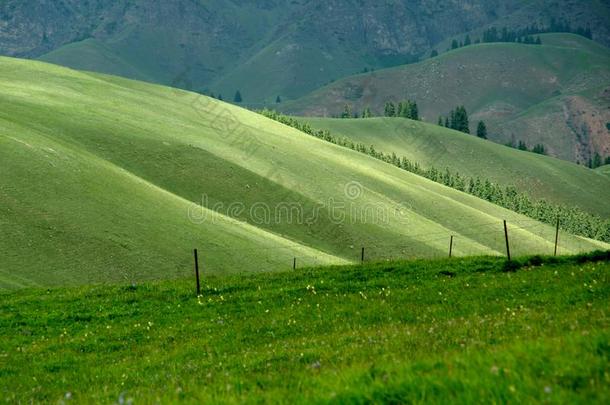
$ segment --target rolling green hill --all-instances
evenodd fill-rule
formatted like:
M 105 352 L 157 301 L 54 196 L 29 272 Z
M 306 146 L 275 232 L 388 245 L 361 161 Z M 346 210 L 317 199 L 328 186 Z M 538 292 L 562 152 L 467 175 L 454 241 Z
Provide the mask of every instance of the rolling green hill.
M 344 137 L 366 145 L 374 145 L 376 149 L 386 153 L 394 153 L 426 167 L 435 167 L 441 170 L 449 169 L 469 177 L 482 177 L 503 185 L 512 185 L 538 199 L 543 198 L 553 202 L 568 206 L 577 206 L 591 213 L 610 219 L 610 180 L 590 169 L 557 159 L 511 148 L 456 131 L 428 123 L 399 118 L 343 119 L 315 118 L 301 118 L 314 128 L 328 130 L 334 135 Z
M 8 403 L 173 403 L 272 404 L 455 403 L 606 403 L 610 393 L 608 382 L 610 267 L 607 254 L 586 258 L 531 258 L 510 272 L 504 272 L 504 259 L 486 258 L 383 263 L 374 265 L 303 269 L 296 272 L 207 279 L 200 299 L 195 298 L 191 279 L 124 286 L 30 289 L 0 296 L 0 390 Z
M 3 175 L 0 180 L 0 225 L 5 236 L 0 239 L 0 250 L 5 252 L 0 269 L 0 289 L 34 285 L 57 285 L 167 278 L 192 273 L 192 248 L 200 248 L 205 273 L 223 274 L 250 271 L 271 271 L 290 267 L 294 256 L 300 265 L 359 261 L 361 245 L 367 247 L 367 259 L 376 260 L 391 257 L 445 256 L 449 235 L 456 235 L 455 255 L 504 253 L 502 219 L 509 220 L 514 254 L 552 251 L 554 232 L 553 228 L 355 152 L 322 141 L 248 111 L 192 93 L 115 77 L 86 73 L 37 62 L 0 57 L 0 157 Z M 560 252 L 567 253 L 608 246 L 602 243 L 562 234 Z
M 131 62 L 120 56 L 113 50 L 99 41 L 94 39 L 88 39 L 82 41 L 69 44 L 52 51 L 40 57 L 41 61 L 63 65 L 79 70 L 94 71 L 102 71 L 109 74 L 132 78 L 152 82 L 156 80 L 153 78 L 161 73 L 156 71 L 148 73 L 141 70 L 141 67 L 137 67 Z
M 578 36 L 569 34 L 542 34 L 543 46 L 515 44 L 481 44 L 458 49 L 420 63 L 349 77 L 318 90 L 300 99 L 281 106 L 282 111 L 298 115 L 330 116 L 339 114 L 347 103 L 352 105 L 357 112 L 369 106 L 377 113 L 382 115 L 384 102 L 392 100 L 397 101 L 407 98 L 417 101 L 421 114 L 426 121 L 436 123 L 439 115 L 447 116 L 454 107 L 464 104 L 471 115 L 471 131 L 476 130 L 476 120 L 483 120 L 488 124 L 491 139 L 500 143 L 524 141 L 531 147 L 542 142 L 550 154 L 563 159 L 584 163 L 597 152 L 604 157 L 610 154 L 610 133 L 605 125 L 610 119 L 610 49 Z
M 609 176 L 610 176 L 610 164 L 599 167 L 600 168 L 594 169 L 599 173 Z

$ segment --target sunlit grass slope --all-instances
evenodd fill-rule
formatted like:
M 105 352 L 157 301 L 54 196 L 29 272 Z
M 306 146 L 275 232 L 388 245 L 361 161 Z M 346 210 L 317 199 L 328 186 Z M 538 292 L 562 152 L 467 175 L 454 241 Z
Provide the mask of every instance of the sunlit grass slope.
M 610 164 L 599 167 L 599 168 L 596 169 L 596 172 L 609 176 L 610 176 Z
M 0 158 L 3 167 L 0 182 L 0 222 L 3 233 L 0 250 L 6 252 L 0 265 L 0 281 L 3 289 L 33 284 L 48 285 L 172 277 L 192 273 L 191 249 L 200 248 L 205 273 L 222 274 L 249 271 L 271 271 L 290 267 L 295 256 L 300 264 L 331 263 L 359 260 L 361 246 L 367 247 L 367 258 L 435 256 L 445 255 L 449 234 L 457 235 L 455 254 L 503 254 L 501 219 L 511 222 L 515 254 L 552 249 L 553 229 L 460 192 L 447 188 L 355 152 L 320 141 L 254 113 L 195 94 L 114 77 L 79 72 L 39 62 L 2 58 L 0 62 Z M 607 246 L 592 241 L 564 235 L 561 250 L 565 253 Z
M 610 331 L 607 318 L 610 300 L 610 263 L 568 258 L 527 260 L 513 273 L 503 272 L 505 261 L 499 258 L 399 262 L 341 268 L 336 267 L 243 277 L 216 277 L 206 280 L 200 300 L 195 299 L 192 279 L 116 287 L 86 287 L 19 291 L 0 297 L 0 390 L 7 403 L 226 403 L 325 403 L 348 404 L 381 403 L 608 403 L 610 392 L 608 365 Z
M 388 153 L 393 152 L 425 167 L 435 167 L 443 171 L 447 168 L 462 175 L 485 178 L 502 185 L 512 185 L 536 198 L 544 198 L 550 201 L 568 206 L 577 206 L 587 211 L 606 218 L 610 218 L 610 178 L 605 177 L 587 168 L 565 161 L 518 150 L 432 124 L 399 118 L 343 119 L 301 118 L 317 129 L 326 129 L 335 135 L 368 145 L 374 145 L 376 149 Z

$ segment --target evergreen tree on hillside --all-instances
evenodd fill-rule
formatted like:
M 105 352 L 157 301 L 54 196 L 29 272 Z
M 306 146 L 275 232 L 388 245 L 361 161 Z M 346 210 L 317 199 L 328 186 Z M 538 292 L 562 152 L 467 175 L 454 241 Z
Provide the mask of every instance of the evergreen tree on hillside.
M 344 109 L 341 115 L 341 118 L 352 118 L 352 109 L 350 105 L 348 104 L 347 103 L 344 107 Z
M 384 115 L 387 117 L 395 117 L 396 115 L 396 107 L 393 102 L 386 102 L 384 110 Z
M 545 155 L 546 153 L 546 151 L 544 145 L 540 144 L 536 144 L 532 150 L 533 153 L 542 154 L 540 155 Z
M 444 125 L 446 128 L 450 128 L 451 124 L 450 126 L 450 120 L 447 116 L 445 119 L 445 125 Z
M 583 36 L 584 36 L 589 39 L 593 39 L 592 36 L 592 32 L 590 26 L 588 26 L 585 30 Z
M 459 48 L 459 44 L 457 40 L 454 39 L 452 42 L 451 49 L 454 50 L 458 48 Z
M 280 101 L 282 101 L 280 96 L 278 95 L 276 99 L 276 103 L 278 104 L 282 102 Z
M 430 56 L 432 58 L 437 57 L 438 55 L 438 51 L 436 50 L 432 50 Z
M 237 103 L 241 103 L 243 100 L 241 93 L 239 90 L 237 90 L 234 97 L 234 102 Z
M 476 132 L 477 137 L 484 139 L 487 139 L 487 128 L 484 122 L 480 120 L 477 126 L 477 134 Z
M 396 116 L 415 120 L 419 120 L 419 115 L 417 103 L 413 101 L 409 100 L 406 100 L 399 102 L 397 111 Z
M 455 110 L 451 111 L 450 127 L 455 130 L 463 132 L 469 134 L 470 132 L 469 124 L 469 120 L 467 112 L 464 106 L 458 106 Z
M 472 43 L 471 39 L 469 35 L 466 35 L 464 42 L 464 46 L 468 46 L 472 44 Z
M 517 149 L 524 151 L 528 151 L 528 148 L 524 141 L 519 140 Z
M 600 154 L 596 152 L 593 159 L 593 163 L 592 168 L 597 168 L 601 166 L 602 166 L 602 159 Z
M 409 118 L 409 108 L 408 101 L 400 101 L 398 104 L 396 115 L 397 117 L 408 118 Z
M 444 125 L 443 118 L 442 116 L 439 116 L 437 125 L 439 126 L 443 126 Z
M 408 118 L 415 120 L 419 120 L 419 112 L 418 107 L 416 102 L 410 102 L 409 109 L 410 117 Z
M 362 117 L 363 118 L 368 118 L 372 117 L 372 115 L 371 111 L 369 107 L 367 107 L 363 110 Z

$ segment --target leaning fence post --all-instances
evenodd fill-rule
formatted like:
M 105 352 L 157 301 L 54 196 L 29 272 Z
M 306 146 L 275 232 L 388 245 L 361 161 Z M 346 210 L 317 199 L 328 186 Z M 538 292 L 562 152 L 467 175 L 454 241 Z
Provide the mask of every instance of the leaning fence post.
M 555 244 L 554 247 L 554 256 L 557 256 L 558 241 L 560 222 L 560 217 L 558 216 L 556 224 Z
M 198 257 L 198 253 L 197 249 L 194 249 L 195 272 L 196 278 L 196 288 L 197 296 L 200 296 L 200 281 L 199 270 Z
M 449 254 L 449 258 L 453 257 L 452 256 L 452 252 L 453 242 L 454 237 L 452 234 L 450 238 Z
M 297 262 L 296 256 L 293 260 L 293 270 L 296 270 L 296 260 Z
M 504 229 L 506 245 L 506 248 L 507 258 L 509 262 L 511 259 L 510 251 L 508 233 L 507 226 L 507 222 L 508 221 L 504 220 Z
M 361 252 L 361 264 L 365 263 L 364 262 L 365 256 L 365 249 L 366 248 L 362 247 Z

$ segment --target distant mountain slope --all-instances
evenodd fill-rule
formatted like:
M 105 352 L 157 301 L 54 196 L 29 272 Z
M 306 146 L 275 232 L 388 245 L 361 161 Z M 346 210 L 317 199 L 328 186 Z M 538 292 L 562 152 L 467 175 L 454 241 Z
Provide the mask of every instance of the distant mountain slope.
M 90 71 L 102 71 L 106 73 L 151 82 L 155 81 L 155 72 L 144 72 L 134 65 L 117 54 L 109 47 L 97 40 L 93 39 L 86 40 L 66 45 L 41 56 L 39 59 L 46 62 L 69 66 L 76 69 Z
M 109 76 L 83 73 L 38 62 L 0 58 L 0 159 L 4 173 L 0 178 L 0 224 L 4 237 L 0 239 L 0 250 L 4 253 L 0 266 L 0 288 L 151 279 L 192 275 L 192 248 L 200 248 L 204 274 L 286 269 L 297 256 L 299 265 L 358 261 L 361 246 L 367 246 L 367 258 L 445 256 L 449 234 L 456 235 L 455 254 L 503 254 L 502 218 L 510 222 L 514 254 L 552 251 L 554 229 L 484 201 L 443 186 L 358 153 L 319 140 L 248 111 L 195 94 Z M 563 253 L 609 247 L 602 243 L 563 234 L 560 248 Z
M 91 69 L 106 73 L 120 73 L 161 83 L 194 90 L 221 93 L 229 100 L 239 88 L 248 104 L 273 103 L 279 94 L 284 100 L 299 97 L 331 81 L 365 69 L 393 66 L 417 60 L 448 39 L 494 25 L 521 28 L 536 23 L 545 26 L 553 18 L 567 21 L 575 27 L 591 27 L 595 40 L 610 46 L 610 4 L 599 0 L 576 1 L 570 0 L 465 0 L 448 2 L 439 0 L 325 0 L 303 1 L 256 0 L 252 1 L 222 0 L 195 1 L 187 0 L 90 0 L 85 2 L 80 0 L 5 0 L 0 3 L 0 55 L 39 58 L 72 67 Z M 91 51 L 90 44 L 68 45 L 92 39 L 101 44 L 114 56 L 99 63 L 100 55 Z M 125 62 L 132 68 L 125 69 Z M 46 54 L 59 49 L 58 53 Z
M 464 104 L 471 115 L 471 131 L 475 132 L 477 120 L 484 120 L 489 126 L 491 139 L 500 143 L 524 141 L 531 147 L 542 142 L 550 154 L 568 160 L 586 162 L 596 151 L 603 156 L 610 156 L 610 133 L 604 123 L 610 121 L 610 50 L 584 38 L 569 34 L 543 34 L 543 46 L 512 44 L 487 44 L 468 46 L 420 63 L 349 77 L 320 89 L 301 99 L 279 106 L 283 111 L 295 114 L 321 116 L 339 114 L 348 103 L 358 112 L 368 105 L 381 115 L 386 101 L 408 98 L 418 101 L 421 114 L 426 121 L 436 123 L 439 115 L 447 116 L 455 106 Z
M 577 206 L 591 213 L 610 219 L 610 179 L 600 175 L 595 171 L 564 161 L 514 149 L 459 132 L 426 123 L 399 118 L 343 119 L 302 118 L 315 128 L 328 130 L 336 136 L 341 136 L 366 145 L 374 145 L 376 149 L 388 153 L 394 152 L 426 167 L 435 167 L 440 170 L 448 169 L 469 177 L 481 177 L 503 185 L 513 185 L 535 198 L 543 198 L 553 202 L 569 206 Z

